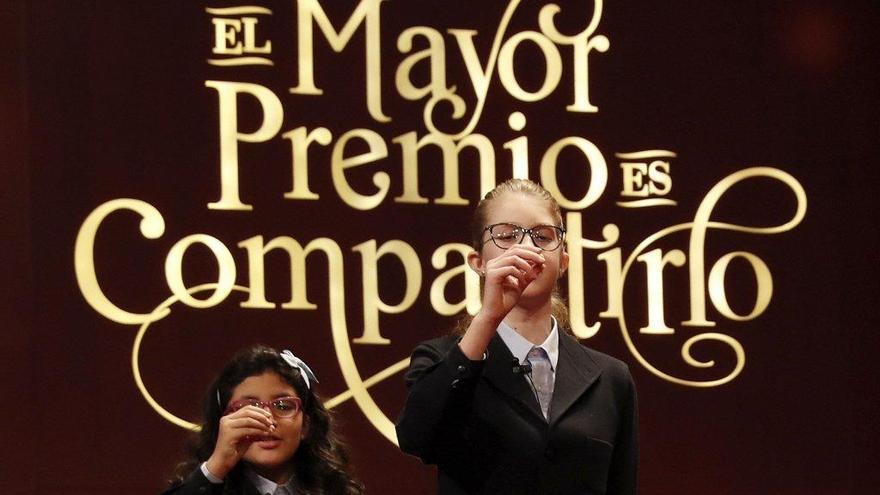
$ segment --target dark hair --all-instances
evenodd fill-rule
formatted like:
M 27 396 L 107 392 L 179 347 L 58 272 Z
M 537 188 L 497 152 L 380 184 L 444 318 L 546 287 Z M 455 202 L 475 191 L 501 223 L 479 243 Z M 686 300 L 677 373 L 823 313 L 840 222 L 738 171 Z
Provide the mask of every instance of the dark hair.
M 180 482 L 202 463 L 210 457 L 214 450 L 218 436 L 220 419 L 235 387 L 249 377 L 273 371 L 293 387 L 303 402 L 304 425 L 306 433 L 291 460 L 299 489 L 311 494 L 334 495 L 358 495 L 363 493 L 363 486 L 348 472 L 348 457 L 343 444 L 333 430 L 331 416 L 320 399 L 306 384 L 299 372 L 282 359 L 278 351 L 266 346 L 258 345 L 240 351 L 223 369 L 208 389 L 203 402 L 203 419 L 200 430 L 191 447 L 190 458 L 178 466 L 174 482 Z M 240 479 L 241 461 L 230 474 L 229 478 Z
M 495 199 L 507 194 L 518 194 L 536 197 L 545 201 L 550 212 L 558 226 L 563 227 L 563 219 L 561 209 L 555 198 L 539 184 L 527 179 L 511 178 L 497 185 L 482 198 L 475 208 L 470 225 L 470 231 L 472 246 L 477 252 L 481 251 L 483 244 L 483 236 L 487 224 L 488 208 Z M 551 296 L 552 313 L 561 328 L 570 332 L 567 303 L 555 289 Z M 457 320 L 453 333 L 462 334 L 466 331 L 472 319 L 470 315 L 466 314 Z M 559 249 L 565 249 L 564 243 Z

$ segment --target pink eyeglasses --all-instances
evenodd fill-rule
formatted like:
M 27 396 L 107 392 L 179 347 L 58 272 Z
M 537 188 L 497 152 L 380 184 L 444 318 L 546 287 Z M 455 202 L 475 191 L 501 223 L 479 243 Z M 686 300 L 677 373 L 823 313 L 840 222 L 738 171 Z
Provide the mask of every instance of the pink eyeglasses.
M 231 403 L 223 413 L 224 416 L 235 412 L 249 405 L 263 409 L 269 409 L 272 414 L 277 418 L 288 418 L 296 416 L 302 409 L 302 402 L 300 398 L 292 397 L 283 397 L 272 399 L 268 401 L 261 401 L 257 399 L 251 398 L 242 399 Z

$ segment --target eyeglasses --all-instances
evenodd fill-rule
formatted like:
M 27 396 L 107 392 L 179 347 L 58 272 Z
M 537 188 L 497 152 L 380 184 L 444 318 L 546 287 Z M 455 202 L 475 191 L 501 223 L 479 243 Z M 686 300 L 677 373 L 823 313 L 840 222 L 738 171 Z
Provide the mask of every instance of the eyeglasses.
M 561 244 L 564 238 L 565 231 L 562 227 L 550 225 L 538 225 L 531 228 L 525 228 L 521 226 L 509 223 L 499 223 L 487 226 L 484 230 L 489 232 L 490 238 L 483 242 L 483 245 L 490 240 L 498 247 L 502 249 L 507 249 L 521 243 L 527 233 L 531 238 L 534 246 L 542 250 L 551 251 L 557 249 Z
M 223 415 L 227 415 L 235 412 L 249 405 L 263 409 L 269 409 L 276 418 L 288 418 L 296 416 L 302 410 L 302 402 L 300 398 L 294 397 L 282 397 L 266 401 L 261 401 L 253 398 L 243 399 L 233 402 L 228 406 Z

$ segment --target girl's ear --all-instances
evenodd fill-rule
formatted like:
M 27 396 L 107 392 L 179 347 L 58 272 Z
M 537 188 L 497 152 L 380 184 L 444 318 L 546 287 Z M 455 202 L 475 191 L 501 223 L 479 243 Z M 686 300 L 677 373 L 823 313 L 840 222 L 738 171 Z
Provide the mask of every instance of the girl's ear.
M 479 252 L 475 251 L 471 251 L 467 256 L 467 261 L 469 266 L 481 277 L 485 275 L 485 269 L 483 259 Z
M 561 252 L 560 264 L 559 277 L 561 278 L 566 271 L 569 265 L 569 254 L 565 251 Z

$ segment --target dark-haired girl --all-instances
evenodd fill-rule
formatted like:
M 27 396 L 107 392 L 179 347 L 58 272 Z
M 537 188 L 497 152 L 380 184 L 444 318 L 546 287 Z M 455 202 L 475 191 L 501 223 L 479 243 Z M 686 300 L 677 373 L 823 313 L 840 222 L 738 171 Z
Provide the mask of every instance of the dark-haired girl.
M 401 449 L 439 467 L 439 494 L 480 494 L 629 495 L 637 492 L 638 438 L 636 391 L 625 363 L 580 344 L 566 329 L 565 306 L 554 291 L 568 264 L 560 207 L 547 191 L 532 181 L 511 179 L 491 190 L 475 209 L 472 232 L 473 250 L 468 259 L 470 267 L 480 275 L 483 287 L 481 310 L 456 333 L 425 342 L 414 350 L 406 379 L 410 392 L 396 428 Z
M 204 421 L 190 460 L 181 465 L 172 487 L 164 494 L 185 495 L 352 495 L 363 493 L 362 486 L 348 473 L 347 456 L 333 431 L 329 413 L 314 392 L 315 376 L 304 362 L 288 351 L 279 352 L 263 345 L 240 351 L 224 368 L 210 387 L 203 406 Z

